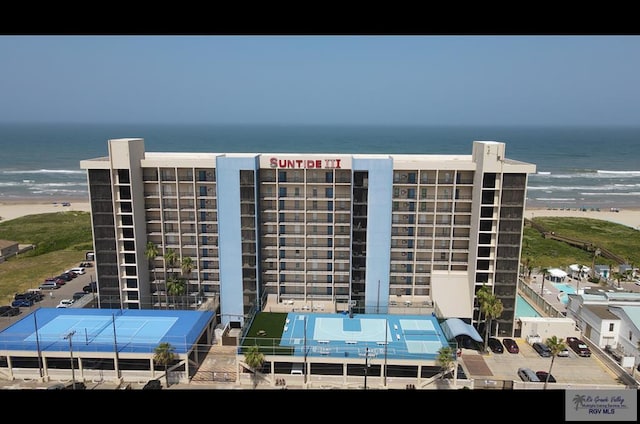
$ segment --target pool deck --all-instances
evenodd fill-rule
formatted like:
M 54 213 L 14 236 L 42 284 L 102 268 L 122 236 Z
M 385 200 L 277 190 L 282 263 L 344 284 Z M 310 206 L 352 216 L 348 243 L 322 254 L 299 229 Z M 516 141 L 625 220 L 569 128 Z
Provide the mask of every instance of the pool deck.
M 566 304 L 562 302 L 562 300 L 560 296 L 561 292 L 551 281 L 545 280 L 543 288 L 542 283 L 543 276 L 540 274 L 533 273 L 529 281 L 523 280 L 527 284 L 537 293 L 539 293 L 544 290 L 543 296 L 546 301 L 556 309 L 561 312 L 566 312 Z M 563 283 L 572 287 L 576 293 L 579 288 L 583 288 L 590 285 L 586 279 L 582 279 L 580 282 L 578 288 L 578 280 L 568 276 Z M 536 309 L 535 305 L 531 305 Z

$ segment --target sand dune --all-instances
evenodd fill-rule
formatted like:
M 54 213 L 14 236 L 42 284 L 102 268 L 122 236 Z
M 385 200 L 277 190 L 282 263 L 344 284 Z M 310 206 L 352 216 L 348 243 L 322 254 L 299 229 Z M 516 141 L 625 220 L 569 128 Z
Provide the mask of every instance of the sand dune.
M 22 200 L 20 201 L 0 201 L 0 222 L 31 214 L 50 213 L 65 211 L 90 211 L 90 204 L 87 200 L 75 201 L 71 200 L 54 202 L 41 200 Z M 610 221 L 631 227 L 640 230 L 640 208 L 634 209 L 626 209 L 617 211 L 605 210 L 596 211 L 592 210 L 583 211 L 578 209 L 572 209 L 570 210 L 562 209 L 527 208 L 525 212 L 525 217 L 530 219 L 536 217 L 550 216 L 565 217 L 583 217 Z M 67 207 L 62 205 L 68 203 Z

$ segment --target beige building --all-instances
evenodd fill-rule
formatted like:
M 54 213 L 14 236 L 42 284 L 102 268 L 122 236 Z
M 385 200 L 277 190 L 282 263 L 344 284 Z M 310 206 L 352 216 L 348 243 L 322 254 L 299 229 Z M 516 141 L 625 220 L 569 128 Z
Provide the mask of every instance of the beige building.
M 471 154 L 449 155 L 281 153 L 174 153 L 146 152 L 143 139 L 109 139 L 108 156 L 80 161 L 88 175 L 98 288 L 103 308 L 194 308 L 209 297 L 219 297 L 221 321 L 242 324 L 251 313 L 264 308 L 267 298 L 275 296 L 277 303 L 332 303 L 336 309 L 361 313 L 390 313 L 400 306 L 403 313 L 434 313 L 440 318 L 459 318 L 473 324 L 479 313 L 475 293 L 483 285 L 488 285 L 505 306 L 499 321 L 500 337 L 513 334 L 521 243 L 528 174 L 535 172 L 535 165 L 507 159 L 504 142 L 474 141 Z M 166 288 L 177 278 L 187 282 L 182 296 L 170 296 Z

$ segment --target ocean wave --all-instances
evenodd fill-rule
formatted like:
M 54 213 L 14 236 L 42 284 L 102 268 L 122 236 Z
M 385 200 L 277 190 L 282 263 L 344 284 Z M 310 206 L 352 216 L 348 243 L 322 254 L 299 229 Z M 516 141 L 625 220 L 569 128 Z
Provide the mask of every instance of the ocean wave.
M 573 198 L 542 198 L 536 197 L 535 200 L 540 201 L 574 201 L 577 199 Z
M 623 171 L 603 170 L 597 170 L 598 175 L 599 174 L 620 174 L 625 175 L 627 174 L 636 176 L 640 176 L 640 171 Z
M 620 184 L 593 186 L 592 185 L 586 186 L 560 186 L 550 185 L 542 186 L 528 185 L 526 190 L 530 190 L 557 191 L 568 191 L 591 190 L 603 191 L 620 190 L 624 190 L 624 188 L 633 188 L 640 187 L 640 183 L 638 184 L 634 184 L 620 185 Z
M 37 183 L 32 180 L 28 180 L 28 182 L 23 180 L 24 181 L 8 181 L 0 182 L 0 187 L 20 187 L 24 188 L 31 187 L 84 187 L 86 188 L 87 186 L 86 182 L 70 182 L 48 183 Z
M 586 196 L 640 196 L 640 192 L 607 192 L 603 193 L 599 192 L 582 192 L 579 194 Z
M 595 172 L 566 173 L 536 173 L 529 176 L 530 181 L 574 178 L 593 179 L 606 179 L 613 178 L 617 179 L 636 178 L 640 177 L 640 171 L 605 171 L 603 172 L 597 171 Z
M 39 169 L 37 170 L 4 170 L 0 171 L 0 173 L 5 174 L 81 174 L 86 175 L 86 170 L 75 170 L 57 169 L 59 170 L 51 169 Z

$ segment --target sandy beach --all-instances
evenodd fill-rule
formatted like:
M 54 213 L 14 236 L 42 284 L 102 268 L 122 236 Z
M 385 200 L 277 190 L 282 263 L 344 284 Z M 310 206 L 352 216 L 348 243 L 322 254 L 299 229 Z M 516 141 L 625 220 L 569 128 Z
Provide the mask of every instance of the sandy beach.
M 90 211 L 90 205 L 87 199 L 83 199 L 55 201 L 49 201 L 42 199 L 36 200 L 24 199 L 26 200 L 8 201 L 0 201 L 0 222 L 2 222 L 30 214 L 51 213 L 63 211 Z M 640 208 L 634 208 L 620 209 L 617 211 L 603 210 L 558 209 L 540 208 L 533 207 L 525 209 L 525 217 L 529 219 L 536 217 L 554 216 L 557 217 L 580 217 L 604 220 L 628 226 L 632 228 L 640 230 Z
M 90 212 L 90 205 L 87 200 L 75 201 L 73 200 L 49 201 L 41 199 L 39 200 L 2 201 L 0 201 L 0 222 L 4 222 L 27 215 L 71 211 L 81 211 Z

